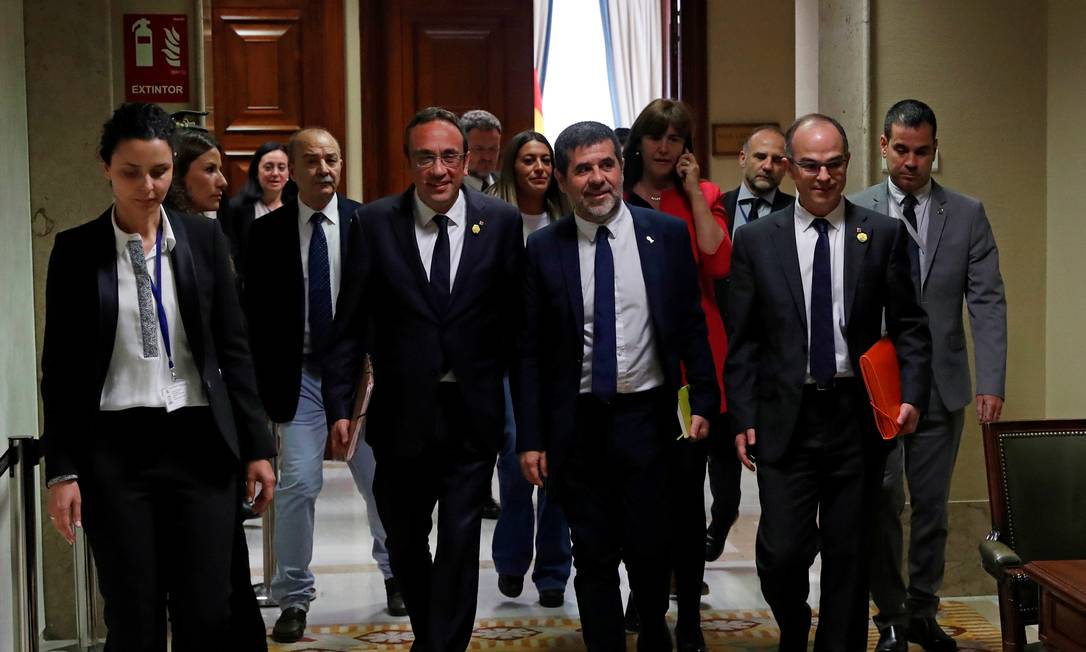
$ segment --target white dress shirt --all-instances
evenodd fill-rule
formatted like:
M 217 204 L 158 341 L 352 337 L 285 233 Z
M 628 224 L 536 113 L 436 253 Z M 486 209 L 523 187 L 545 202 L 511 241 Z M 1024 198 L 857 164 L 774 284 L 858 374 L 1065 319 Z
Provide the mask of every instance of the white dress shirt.
M 152 309 L 156 317 L 154 322 L 158 340 L 158 356 L 144 357 L 137 282 L 127 243 L 132 240 L 142 243 L 141 235 L 125 233 L 118 227 L 114 208 L 112 223 L 115 237 L 117 280 L 117 321 L 113 350 L 100 399 L 100 410 L 115 411 L 138 407 L 166 407 L 163 390 L 173 383 L 162 335 L 157 319 L 158 310 L 156 302 L 152 301 Z M 185 328 L 180 316 L 171 254 L 176 246 L 175 234 L 163 209 L 161 215 L 163 233 L 162 244 L 161 298 L 169 330 L 176 379 L 186 383 L 188 391 L 178 406 L 208 406 L 206 394 L 191 352 Z M 153 281 L 156 275 L 155 248 L 144 256 L 147 271 Z
M 605 224 L 611 232 L 610 243 L 614 263 L 615 287 L 617 374 L 617 392 L 621 394 L 645 391 L 664 384 L 664 374 L 657 351 L 645 285 L 632 217 L 626 204 L 621 202 L 619 211 Z M 575 215 L 575 221 L 578 233 L 578 254 L 584 312 L 583 337 L 583 358 L 579 393 L 590 393 L 592 385 L 592 357 L 594 317 L 596 235 L 599 225 Z
M 748 213 L 749 209 L 749 200 L 758 196 L 750 191 L 745 181 L 740 186 L 737 196 L 736 207 L 736 215 L 730 216 L 734 223 L 736 229 L 752 221 L 751 217 Z M 775 188 L 760 198 L 763 202 L 758 213 L 755 217 L 761 217 L 769 214 L 772 210 L 772 206 L 778 189 Z
M 854 375 L 848 355 L 848 348 L 845 336 L 844 275 L 844 255 L 846 239 L 849 235 L 844 233 L 844 216 L 845 204 L 843 200 L 825 218 L 829 223 L 827 234 L 829 240 L 832 289 L 832 312 L 834 324 L 834 343 L 837 377 L 849 377 Z M 816 217 L 803 208 L 797 199 L 794 211 L 794 227 L 807 319 L 808 351 L 810 350 L 810 325 L 812 281 L 815 248 L 819 233 L 812 223 Z M 815 382 L 810 375 L 810 361 L 808 357 L 807 383 Z
M 428 281 L 430 277 L 433 254 L 437 242 L 439 229 L 437 224 L 433 219 L 438 213 L 424 203 L 415 190 L 414 198 L 415 238 Z M 448 219 L 448 231 L 450 258 L 450 297 L 455 284 L 464 242 L 467 218 L 467 206 L 463 191 L 460 191 L 452 207 L 445 214 Z M 451 369 L 439 380 L 443 382 L 455 382 L 455 375 Z
M 488 174 L 485 180 L 468 173 L 464 175 L 462 183 L 477 191 L 483 192 L 484 181 L 487 189 L 495 184 L 497 179 L 492 172 Z
M 526 245 L 527 238 L 532 233 L 541 229 L 549 224 L 548 215 L 545 213 L 534 215 L 522 212 L 523 232 L 523 239 Z
M 322 209 L 312 209 L 298 197 L 298 223 L 303 281 L 305 314 L 303 344 L 303 354 L 308 355 L 311 351 L 309 317 L 309 301 L 308 297 L 309 281 L 309 249 L 314 227 L 310 223 L 311 218 L 317 211 L 324 215 L 321 226 L 326 238 L 328 251 L 332 309 L 334 317 L 341 284 L 341 250 L 337 193 Z
M 889 215 L 902 221 L 910 235 L 918 245 L 922 282 L 926 274 L 926 238 L 928 231 L 931 190 L 931 179 L 916 192 L 912 193 L 918 202 L 914 210 L 917 223 L 915 230 L 904 216 L 903 204 L 906 193 L 895 185 L 892 180 L 888 179 L 889 209 Z
M 262 200 L 257 200 L 254 205 L 254 220 L 264 216 L 272 211 Z

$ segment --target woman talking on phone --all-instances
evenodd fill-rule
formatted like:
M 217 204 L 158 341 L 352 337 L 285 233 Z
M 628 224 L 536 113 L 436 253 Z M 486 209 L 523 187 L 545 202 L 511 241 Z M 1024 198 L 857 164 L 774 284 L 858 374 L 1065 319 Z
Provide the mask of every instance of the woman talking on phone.
M 693 118 L 688 108 L 679 101 L 657 98 L 643 110 L 632 125 L 624 151 L 624 188 L 627 203 L 661 211 L 687 223 L 701 288 L 702 308 L 706 318 L 710 344 L 721 392 L 721 414 L 711 422 L 709 438 L 698 442 L 686 441 L 677 442 L 675 483 L 676 499 L 673 564 L 678 602 L 677 642 L 680 652 L 704 650 L 705 644 L 700 628 L 700 597 L 702 593 L 704 565 L 705 522 L 703 489 L 708 447 L 724 443 L 730 446 L 732 438 L 726 425 L 722 371 L 727 346 L 724 325 L 715 300 L 714 281 L 727 275 L 730 267 L 731 243 L 728 234 L 722 193 L 717 185 L 700 178 L 700 168 L 692 150 Z

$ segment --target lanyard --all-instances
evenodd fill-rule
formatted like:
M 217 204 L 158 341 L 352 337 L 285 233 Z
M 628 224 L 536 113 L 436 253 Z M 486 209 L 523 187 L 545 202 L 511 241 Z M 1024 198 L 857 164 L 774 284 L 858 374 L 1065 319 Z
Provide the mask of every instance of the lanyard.
M 155 256 L 155 279 L 150 281 L 152 293 L 156 303 L 156 309 L 160 330 L 168 360 L 168 364 L 172 380 L 177 380 L 174 362 L 172 356 L 172 350 L 168 322 L 162 299 L 161 271 L 162 265 L 161 255 L 163 232 L 163 226 L 160 219 L 160 224 L 156 235 Z

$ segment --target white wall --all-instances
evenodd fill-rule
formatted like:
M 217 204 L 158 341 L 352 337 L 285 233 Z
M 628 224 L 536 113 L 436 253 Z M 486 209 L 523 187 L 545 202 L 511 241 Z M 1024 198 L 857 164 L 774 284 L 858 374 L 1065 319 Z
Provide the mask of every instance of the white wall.
M 8 435 L 37 433 L 36 369 L 34 327 L 33 274 L 31 245 L 29 176 L 27 169 L 27 123 L 22 0 L 0 1 L 0 89 L 0 147 L 0 184 L 3 200 L 0 204 L 0 278 L 4 288 L 0 295 L 0 449 L 6 451 Z M 0 477 L 0 606 L 0 652 L 13 650 L 11 595 L 10 523 L 9 477 Z

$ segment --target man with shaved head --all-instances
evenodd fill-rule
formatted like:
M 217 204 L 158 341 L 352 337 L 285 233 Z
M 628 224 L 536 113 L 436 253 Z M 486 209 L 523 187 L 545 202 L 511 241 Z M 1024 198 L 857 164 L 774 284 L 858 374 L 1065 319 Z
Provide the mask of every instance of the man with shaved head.
M 907 234 L 901 223 L 843 200 L 849 157 L 847 136 L 839 123 L 826 115 L 812 114 L 795 121 L 786 134 L 785 153 L 799 198 L 794 206 L 769 214 L 735 231 L 729 302 L 729 354 L 725 367 L 725 387 L 734 421 L 736 452 L 745 466 L 757 470 L 761 511 L 756 544 L 756 563 L 763 593 L 780 628 L 780 651 L 806 651 L 812 611 L 808 603 L 809 569 L 819 551 L 822 556 L 819 614 L 814 650 L 866 650 L 869 531 L 888 448 L 881 439 L 859 372 L 859 357 L 881 338 L 884 323 L 899 357 L 902 405 L 896 417 L 901 434 L 913 432 L 929 396 L 931 341 L 926 319 L 911 282 Z
M 348 246 L 350 234 L 356 229 L 354 215 L 360 204 L 336 193 L 344 165 L 338 141 L 323 128 L 306 128 L 293 135 L 288 142 L 289 171 L 298 188 L 298 197 L 253 223 L 247 245 L 253 247 L 246 259 L 245 301 L 259 392 L 267 414 L 278 426 L 281 443 L 279 453 L 280 481 L 276 512 L 274 543 L 278 566 L 271 584 L 272 596 L 283 609 L 271 636 L 278 642 L 294 642 L 303 637 L 309 603 L 316 596 L 314 575 L 309 568 L 312 556 L 315 502 L 322 486 L 322 462 L 328 433 L 321 391 L 321 363 L 327 351 L 345 263 L 354 253 Z M 385 578 L 389 612 L 393 615 L 407 614 L 390 568 L 384 532 L 373 498 L 374 457 L 371 449 L 361 442 L 347 465 L 368 507 L 367 514 L 373 537 L 373 555 Z

